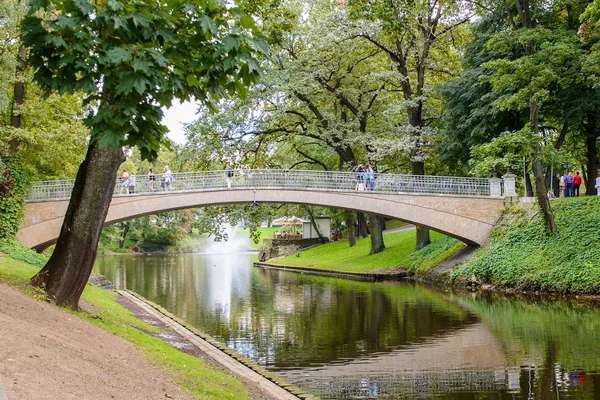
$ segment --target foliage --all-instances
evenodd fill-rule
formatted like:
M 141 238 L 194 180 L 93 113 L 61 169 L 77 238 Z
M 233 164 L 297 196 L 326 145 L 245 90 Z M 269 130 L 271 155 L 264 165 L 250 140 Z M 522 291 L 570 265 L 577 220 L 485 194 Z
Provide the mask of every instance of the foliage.
M 49 258 L 45 255 L 37 253 L 35 250 L 27 248 L 17 241 L 13 239 L 7 239 L 9 238 L 0 240 L 0 252 L 5 254 L 16 260 L 22 261 L 27 263 L 39 267 L 43 267 L 46 263 Z
M 243 9 L 216 1 L 166 2 L 133 0 L 104 2 L 37 0 L 31 2 L 32 8 L 23 22 L 23 43 L 30 48 L 29 62 L 35 69 L 35 80 L 47 91 L 55 90 L 64 93 L 83 92 L 87 104 L 95 104 L 88 111 L 85 122 L 91 129 L 91 141 L 98 140 L 101 146 L 138 146 L 143 158 L 155 159 L 167 129 L 160 123 L 162 116 L 161 107 L 170 107 L 173 98 L 188 100 L 192 97 L 202 100 L 210 107 L 226 94 L 244 94 L 247 86 L 257 79 L 260 69 L 254 53 L 268 51 L 266 43 L 261 37 L 252 19 L 243 13 Z
M 11 95 L 12 86 L 17 79 L 22 77 L 17 72 L 19 40 L 18 39 L 20 31 L 19 27 L 20 19 L 26 14 L 27 0 L 3 0 L 0 4 L 0 47 L 2 50 L 0 52 L 0 121 L 0 126 L 7 120 L 6 116 L 10 112 L 11 102 L 12 102 Z
M 29 180 L 28 175 L 25 170 L 21 159 L 15 155 L 4 157 L 0 156 L 0 239 L 13 237 L 16 233 L 21 224 L 23 215 L 24 199 Z M 4 153 L 5 150 L 0 141 L 0 152 Z
M 450 237 L 445 237 L 435 241 L 422 249 L 407 256 L 404 260 L 402 265 L 418 274 L 424 274 L 430 269 L 464 248 L 464 244 L 458 240 Z
M 487 282 L 503 287 L 517 288 L 522 290 L 547 291 L 566 293 L 600 293 L 600 248 L 596 245 L 600 240 L 600 197 L 563 199 L 551 202 L 552 208 L 555 215 L 558 232 L 551 235 L 546 233 L 543 219 L 537 214 L 530 218 L 523 210 L 507 209 L 491 238 L 491 245 L 480 252 L 478 257 L 467 264 L 456 269 L 453 274 L 453 279 L 470 279 L 473 275 L 482 282 Z

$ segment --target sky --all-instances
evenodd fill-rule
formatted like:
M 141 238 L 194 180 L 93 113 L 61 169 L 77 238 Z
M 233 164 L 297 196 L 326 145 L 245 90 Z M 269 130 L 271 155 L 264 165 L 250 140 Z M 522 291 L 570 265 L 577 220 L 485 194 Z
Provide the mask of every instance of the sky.
M 181 103 L 178 101 L 174 101 L 172 107 L 168 109 L 163 109 L 164 116 L 162 122 L 169 130 L 168 137 L 174 142 L 182 145 L 186 141 L 183 127 L 183 123 L 187 123 L 191 122 L 196 118 L 197 104 L 192 102 L 187 102 Z

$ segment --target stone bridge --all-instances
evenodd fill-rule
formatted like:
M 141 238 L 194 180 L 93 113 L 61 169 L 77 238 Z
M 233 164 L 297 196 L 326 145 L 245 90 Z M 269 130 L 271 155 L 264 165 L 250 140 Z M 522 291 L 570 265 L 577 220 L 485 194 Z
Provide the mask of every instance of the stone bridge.
M 136 177 L 135 194 L 118 194 L 123 184 L 119 179 L 106 219 L 105 225 L 166 211 L 215 205 L 250 203 L 287 203 L 339 208 L 385 216 L 428 228 L 451 236 L 471 245 L 485 245 L 505 203 L 501 191 L 502 180 L 497 178 L 487 179 L 379 174 L 372 185 L 363 185 L 373 190 L 356 190 L 365 177 L 360 174 L 339 172 L 306 171 L 245 170 L 235 172 L 233 177 L 228 177 L 224 171 L 217 171 Z M 68 204 L 73 181 L 48 181 L 35 183 L 26 202 L 24 223 L 17 235 L 18 240 L 28 247 L 40 250 L 56 242 Z

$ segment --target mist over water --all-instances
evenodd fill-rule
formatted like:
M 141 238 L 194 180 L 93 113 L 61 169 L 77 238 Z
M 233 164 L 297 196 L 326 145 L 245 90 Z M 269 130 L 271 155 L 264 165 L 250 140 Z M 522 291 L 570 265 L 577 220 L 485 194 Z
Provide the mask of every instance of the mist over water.
M 247 233 L 244 228 L 227 224 L 223 224 L 221 227 L 227 235 L 227 240 L 215 241 L 214 237 L 210 236 L 207 246 L 200 254 L 213 255 L 217 255 L 241 253 L 247 252 L 249 248 L 250 240 Z

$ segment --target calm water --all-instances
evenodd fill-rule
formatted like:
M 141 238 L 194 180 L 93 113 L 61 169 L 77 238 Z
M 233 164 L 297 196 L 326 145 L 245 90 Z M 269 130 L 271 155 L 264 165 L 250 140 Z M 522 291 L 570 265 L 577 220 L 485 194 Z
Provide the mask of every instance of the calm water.
M 133 257 L 129 256 L 98 258 L 95 270 L 114 282 L 116 287 L 132 290 L 155 302 L 244 355 L 311 393 L 325 399 L 365 399 L 374 398 L 397 399 L 600 399 L 600 308 L 587 304 L 451 293 L 413 283 L 367 283 L 252 268 L 253 254 L 233 253 Z

